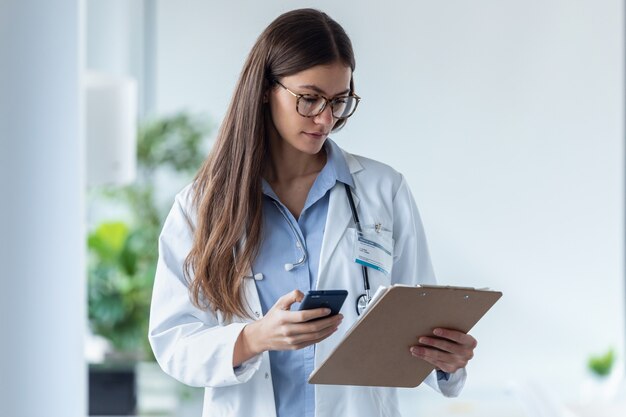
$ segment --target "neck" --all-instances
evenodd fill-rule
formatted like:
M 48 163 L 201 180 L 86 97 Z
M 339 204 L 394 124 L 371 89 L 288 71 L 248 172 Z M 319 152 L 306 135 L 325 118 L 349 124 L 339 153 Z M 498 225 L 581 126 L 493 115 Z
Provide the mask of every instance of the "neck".
M 324 147 L 316 154 L 312 155 L 301 152 L 280 139 L 276 140 L 270 140 L 270 156 L 271 162 L 266 169 L 265 176 L 266 180 L 271 183 L 288 183 L 297 179 L 319 173 L 325 165 L 327 157 Z

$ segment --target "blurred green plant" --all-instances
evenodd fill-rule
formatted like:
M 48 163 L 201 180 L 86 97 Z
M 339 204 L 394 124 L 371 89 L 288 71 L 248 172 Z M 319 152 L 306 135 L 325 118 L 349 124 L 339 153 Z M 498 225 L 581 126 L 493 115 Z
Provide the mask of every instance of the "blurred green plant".
M 588 361 L 588 367 L 591 372 L 595 375 L 601 377 L 605 377 L 609 375 L 615 362 L 615 354 L 613 349 L 611 348 L 604 354 L 595 356 L 591 356 Z
M 137 180 L 129 186 L 104 186 L 90 191 L 90 205 L 115 204 L 123 206 L 129 214 L 129 219 L 106 221 L 97 225 L 88 235 L 88 307 L 89 321 L 92 332 L 109 340 L 117 355 L 125 359 L 140 360 L 154 360 L 147 338 L 150 301 L 157 260 L 157 240 L 169 207 L 159 207 L 155 197 L 157 172 L 162 169 L 177 172 L 182 183 L 190 182 L 205 158 L 204 141 L 212 129 L 206 121 L 183 113 L 174 115 L 145 123 L 139 128 L 137 147 Z

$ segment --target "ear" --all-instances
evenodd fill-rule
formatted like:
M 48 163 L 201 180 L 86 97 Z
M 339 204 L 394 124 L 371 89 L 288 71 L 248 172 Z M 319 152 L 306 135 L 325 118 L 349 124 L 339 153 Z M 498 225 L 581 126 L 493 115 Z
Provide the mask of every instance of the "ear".
M 264 89 L 263 96 L 263 102 L 264 104 L 269 103 L 269 96 L 275 86 L 274 82 L 270 81 L 270 78 L 266 77 L 264 80 L 263 85 L 263 91 Z

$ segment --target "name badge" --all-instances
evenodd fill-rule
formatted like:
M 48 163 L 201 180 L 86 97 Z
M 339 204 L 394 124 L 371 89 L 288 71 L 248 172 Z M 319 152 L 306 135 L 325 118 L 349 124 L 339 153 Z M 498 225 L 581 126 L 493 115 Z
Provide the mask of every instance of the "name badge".
M 355 229 L 355 243 L 353 251 L 354 262 L 382 272 L 386 275 L 389 275 L 392 268 L 393 260 L 393 240 L 391 231 L 382 229 L 379 224 L 371 228 L 366 227 L 360 232 Z

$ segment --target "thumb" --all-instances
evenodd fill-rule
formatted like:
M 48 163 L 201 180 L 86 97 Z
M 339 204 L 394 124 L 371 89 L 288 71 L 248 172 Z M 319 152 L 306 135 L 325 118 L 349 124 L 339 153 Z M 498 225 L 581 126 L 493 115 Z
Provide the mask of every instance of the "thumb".
M 275 305 L 278 309 L 283 310 L 289 310 L 292 304 L 296 302 L 300 302 L 303 299 L 304 295 L 300 290 L 294 290 L 286 294 L 279 298 Z

